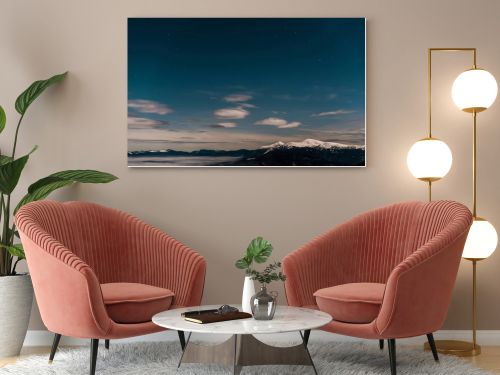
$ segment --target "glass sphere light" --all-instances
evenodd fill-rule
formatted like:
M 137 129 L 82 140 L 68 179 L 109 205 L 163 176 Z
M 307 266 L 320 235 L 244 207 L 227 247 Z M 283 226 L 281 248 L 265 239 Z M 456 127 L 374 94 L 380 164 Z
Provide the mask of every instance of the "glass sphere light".
M 466 112 L 480 112 L 485 110 L 493 104 L 496 98 L 498 91 L 497 83 L 493 75 L 485 70 L 481 69 L 470 69 L 460 74 L 455 80 L 452 87 L 452 99 L 457 107 Z
M 435 138 L 425 138 L 415 143 L 410 149 L 407 156 L 407 164 L 410 171 L 415 178 L 425 181 L 435 181 L 444 177 L 450 171 L 452 164 L 452 154 L 450 149 L 445 142 Z
M 498 235 L 493 225 L 488 221 L 482 218 L 476 217 L 473 221 L 472 225 L 469 231 L 462 256 L 463 258 L 470 259 L 484 259 L 489 257 L 496 249 L 498 241 Z

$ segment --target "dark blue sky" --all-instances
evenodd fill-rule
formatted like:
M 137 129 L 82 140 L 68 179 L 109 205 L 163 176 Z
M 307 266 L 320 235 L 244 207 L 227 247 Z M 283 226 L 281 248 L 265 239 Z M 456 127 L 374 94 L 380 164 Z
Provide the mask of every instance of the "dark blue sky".
M 179 149 L 220 148 L 249 148 L 280 141 L 298 141 L 308 138 L 345 143 L 364 144 L 365 96 L 365 20 L 360 18 L 312 19 L 217 19 L 133 18 L 128 20 L 128 75 L 129 149 L 144 149 L 170 148 Z

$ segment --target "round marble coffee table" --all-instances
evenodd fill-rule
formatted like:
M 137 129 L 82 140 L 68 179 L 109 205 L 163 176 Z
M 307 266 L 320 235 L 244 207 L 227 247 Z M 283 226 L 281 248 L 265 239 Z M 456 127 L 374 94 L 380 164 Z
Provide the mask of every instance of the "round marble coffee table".
M 178 331 L 183 351 L 178 366 L 184 363 L 216 363 L 231 366 L 234 374 L 239 374 L 242 366 L 263 365 L 303 365 L 312 366 L 313 372 L 317 374 L 314 364 L 307 348 L 310 330 L 321 327 L 329 323 L 333 319 L 329 314 L 310 309 L 282 306 L 278 306 L 273 320 L 266 321 L 256 320 L 252 318 L 206 324 L 198 324 L 184 320 L 181 314 L 184 312 L 211 309 L 216 309 L 220 306 L 201 306 L 195 307 L 169 310 L 155 315 L 152 320 L 156 324 L 162 327 Z M 283 333 L 286 332 L 299 332 L 302 339 L 302 344 L 289 347 L 276 347 L 263 343 L 252 335 L 257 334 L 264 334 Z M 192 332 L 210 334 L 228 334 L 232 335 L 228 340 L 220 344 L 198 344 L 190 342 Z M 184 343 L 184 332 L 189 332 L 188 340 Z

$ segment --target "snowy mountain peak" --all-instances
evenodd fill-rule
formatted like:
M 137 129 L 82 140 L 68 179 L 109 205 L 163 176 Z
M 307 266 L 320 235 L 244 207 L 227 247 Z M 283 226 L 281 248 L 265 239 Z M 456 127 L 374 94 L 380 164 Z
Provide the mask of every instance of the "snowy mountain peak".
M 313 139 L 305 139 L 304 141 L 298 142 L 290 142 L 286 143 L 279 141 L 270 145 L 263 146 L 260 148 L 269 150 L 279 148 L 310 148 L 333 149 L 363 149 L 363 146 L 351 145 L 333 142 L 326 142 Z

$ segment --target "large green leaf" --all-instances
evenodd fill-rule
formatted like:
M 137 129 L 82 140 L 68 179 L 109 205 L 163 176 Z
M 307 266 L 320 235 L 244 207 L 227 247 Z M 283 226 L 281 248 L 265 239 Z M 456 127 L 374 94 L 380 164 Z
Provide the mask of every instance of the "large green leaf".
M 24 92 L 20 94 L 15 103 L 15 108 L 19 114 L 24 115 L 26 111 L 32 102 L 46 89 L 50 86 L 61 81 L 65 79 L 67 72 L 57 75 L 55 75 L 49 79 L 36 81 L 29 86 Z
M 240 259 L 235 262 L 235 266 L 240 269 L 245 269 L 249 268 L 250 264 L 246 258 L 241 258 L 243 259 Z
M 115 180 L 118 178 L 111 174 L 93 170 L 69 170 L 65 171 L 57 172 L 39 180 L 29 186 L 28 193 L 24 196 L 16 207 L 13 213 L 16 213 L 20 207 L 30 202 L 44 199 L 52 192 L 63 187 L 68 186 L 76 182 L 85 183 L 107 183 Z
M 54 173 L 46 177 L 39 180 L 31 185 L 28 189 L 28 193 L 32 193 L 46 185 L 50 185 L 56 182 L 63 181 L 67 181 L 85 183 L 108 183 L 113 181 L 117 179 L 117 177 L 111 174 L 103 172 L 92 170 L 67 170 Z
M 113 181 L 117 179 L 117 177 L 109 173 L 93 170 L 68 170 L 64 171 L 57 172 L 49 176 L 58 177 L 64 179 L 70 179 L 76 182 L 87 183 L 108 183 Z
M 273 247 L 270 242 L 266 240 L 261 237 L 257 237 L 251 241 L 247 249 L 247 258 L 253 259 L 256 263 L 264 263 L 271 254 L 273 249 Z
M 40 200 L 44 199 L 54 191 L 63 187 L 68 186 L 73 184 L 74 182 L 70 180 L 60 180 L 45 185 L 40 187 L 39 189 L 35 190 L 31 193 L 27 193 L 21 200 L 16 207 L 13 214 L 17 213 L 18 209 L 24 205 L 31 202 Z
M 0 133 L 4 130 L 6 123 L 6 115 L 4 110 L 1 105 L 0 108 Z
M 0 160 L 0 192 L 6 194 L 10 194 L 16 187 L 22 172 L 29 158 L 29 155 L 37 148 L 35 147 L 30 153 L 19 158 L 14 160 L 10 159 L 9 161 L 4 155 Z

